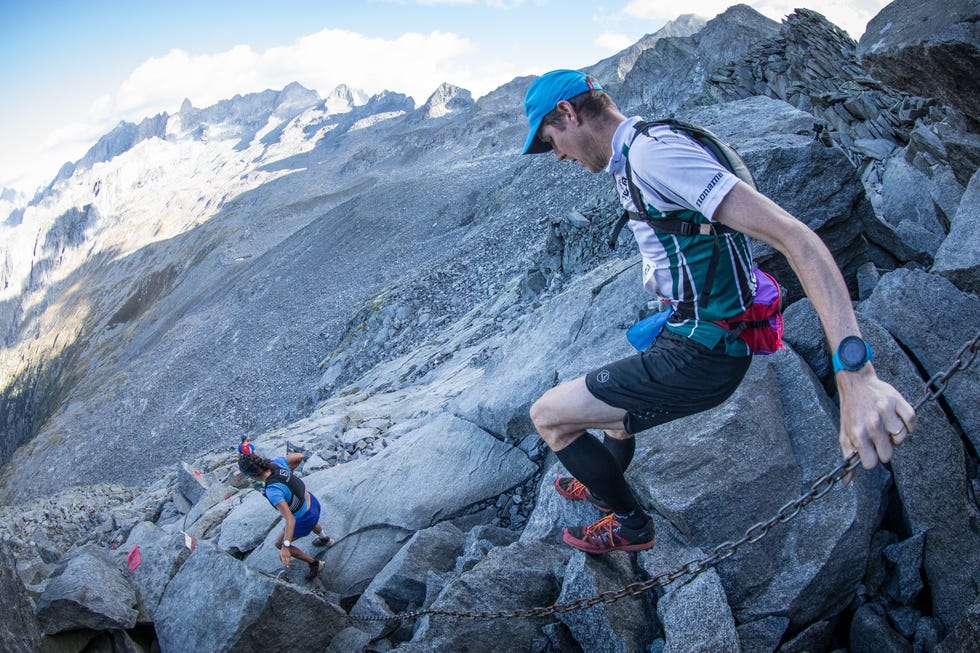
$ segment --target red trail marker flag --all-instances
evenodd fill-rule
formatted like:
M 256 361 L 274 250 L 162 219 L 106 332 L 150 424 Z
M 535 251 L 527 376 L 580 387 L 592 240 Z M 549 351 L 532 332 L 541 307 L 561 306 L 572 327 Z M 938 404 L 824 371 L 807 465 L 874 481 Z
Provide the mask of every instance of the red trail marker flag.
M 140 551 L 138 545 L 134 545 L 132 549 L 127 556 L 127 561 L 130 571 L 132 572 L 141 564 L 141 560 Z

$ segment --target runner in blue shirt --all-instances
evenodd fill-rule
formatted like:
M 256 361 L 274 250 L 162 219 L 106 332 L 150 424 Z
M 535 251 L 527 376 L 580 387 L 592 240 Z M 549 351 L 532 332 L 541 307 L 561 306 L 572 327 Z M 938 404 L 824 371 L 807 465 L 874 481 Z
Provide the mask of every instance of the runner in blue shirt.
M 280 513 L 285 523 L 283 531 L 276 540 L 276 546 L 280 551 L 280 558 L 285 567 L 289 567 L 293 556 L 309 564 L 308 579 L 313 580 L 324 567 L 324 562 L 311 557 L 293 544 L 294 540 L 305 536 L 312 532 L 319 536 L 312 541 L 315 546 L 331 546 L 336 542 L 324 533 L 319 523 L 320 505 L 315 495 L 309 492 L 294 471 L 305 457 L 300 453 L 292 453 L 269 460 L 252 453 L 239 456 L 239 469 L 252 479 L 255 486 Z

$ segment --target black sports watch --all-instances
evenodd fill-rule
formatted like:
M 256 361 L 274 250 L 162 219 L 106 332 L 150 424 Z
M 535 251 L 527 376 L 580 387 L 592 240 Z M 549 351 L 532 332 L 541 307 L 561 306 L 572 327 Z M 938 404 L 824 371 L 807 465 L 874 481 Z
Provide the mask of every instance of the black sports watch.
M 857 336 L 847 336 L 839 344 L 837 349 L 833 355 L 833 367 L 835 375 L 838 371 L 844 370 L 849 371 L 856 371 L 862 368 L 865 364 L 873 359 L 873 352 L 869 344 Z

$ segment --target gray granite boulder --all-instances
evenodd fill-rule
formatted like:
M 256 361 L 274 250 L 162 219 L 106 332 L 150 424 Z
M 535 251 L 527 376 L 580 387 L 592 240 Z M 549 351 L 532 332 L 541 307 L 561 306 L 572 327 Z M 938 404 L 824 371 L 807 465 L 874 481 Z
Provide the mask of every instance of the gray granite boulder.
M 267 650 L 271 642 L 288 643 L 288 647 L 295 650 L 324 650 L 334 636 L 347 626 L 339 610 L 307 588 L 259 574 L 207 542 L 201 542 L 167 587 L 155 616 L 155 627 L 162 651 L 258 652 Z
M 32 653 L 40 648 L 40 635 L 34 613 L 34 606 L 28 596 L 16 570 L 16 561 L 5 540 L 0 539 L 0 594 L 6 598 L 0 603 L 0 650 L 16 653 Z
M 898 450 L 890 466 L 912 534 L 927 533 L 923 569 L 931 587 L 935 613 L 948 628 L 980 589 L 977 534 L 978 510 L 967 494 L 968 481 L 964 446 L 942 410 L 933 402 L 928 402 L 919 410 L 917 431 Z M 928 375 L 947 369 L 963 341 L 975 335 L 980 306 L 975 297 L 960 292 L 941 276 L 902 269 L 884 275 L 869 299 L 858 307 L 862 333 L 875 352 L 874 366 L 879 377 L 895 386 L 911 403 L 923 395 L 923 379 L 895 340 L 911 353 Z M 958 374 L 946 388 L 949 404 L 971 442 L 977 441 L 976 419 L 977 373 L 974 366 Z M 816 315 L 808 301 L 793 305 L 793 319 L 787 321 L 788 329 L 796 325 L 814 330 L 808 340 L 818 340 Z M 933 309 L 941 305 L 957 307 L 953 314 L 939 316 Z M 943 468 L 942 475 L 928 471 Z M 794 338 L 802 335 L 793 329 Z
M 672 583 L 652 591 L 651 595 L 660 597 L 656 602 L 657 617 L 662 625 L 662 636 L 665 642 L 664 652 L 701 651 L 739 651 L 739 643 L 733 615 L 717 571 L 709 569 L 694 578 L 684 574 Z M 704 558 L 704 552 L 685 543 L 685 538 L 667 521 L 655 516 L 657 543 L 655 547 L 637 554 L 637 562 L 647 578 L 674 572 L 688 563 Z
M 760 190 L 816 232 L 830 249 L 849 287 L 856 289 L 856 271 L 867 258 L 867 243 L 861 235 L 866 216 L 873 212 L 856 169 L 839 148 L 827 147 L 810 136 L 796 135 L 779 135 L 742 148 L 740 152 L 753 172 Z M 800 298 L 803 294 L 798 280 L 783 256 L 763 243 L 753 242 L 753 253 L 758 264 L 776 277 L 785 290 L 785 300 L 787 304 Z
M 952 630 L 947 638 L 935 649 L 937 653 L 958 653 L 977 650 L 977 644 L 980 640 L 980 596 L 965 611 L 961 620 Z
M 426 598 L 430 573 L 443 574 L 455 568 L 457 558 L 467 536 L 450 522 L 441 522 L 433 526 L 416 532 L 383 569 L 375 576 L 354 608 L 353 613 L 358 615 L 359 607 L 369 602 L 395 613 L 417 609 L 423 606 Z
M 980 174 L 974 174 L 963 196 L 951 226 L 949 236 L 945 238 L 936 255 L 934 264 L 931 271 L 946 277 L 963 291 L 975 294 L 980 293 L 980 252 L 977 247 L 980 242 Z
M 185 462 L 182 462 L 178 469 L 177 488 L 181 496 L 185 499 L 192 505 L 196 503 L 204 494 L 210 484 L 208 476 Z
M 653 604 L 648 596 L 640 595 L 636 597 L 627 597 L 611 603 L 599 603 L 589 608 L 560 614 L 559 618 L 568 628 L 583 651 L 594 651 L 605 650 L 622 652 L 645 651 L 654 631 L 651 615 Z M 578 599 L 596 596 L 605 591 L 617 590 L 635 580 L 636 576 L 629 554 L 617 553 L 605 556 L 593 556 L 575 551 L 565 568 L 561 592 L 558 598 L 558 603 L 566 603 Z
M 742 653 L 773 653 L 777 648 L 789 624 L 789 620 L 784 617 L 773 616 L 740 625 L 737 630 Z
M 944 614 L 943 621 L 948 625 L 977 591 L 975 576 L 977 545 L 969 543 L 975 538 L 977 509 L 966 493 L 968 482 L 963 444 L 937 405 L 930 401 L 920 410 L 917 431 L 897 452 L 892 464 L 895 482 L 914 533 L 928 532 L 924 569 L 935 589 L 936 614 Z M 942 277 L 908 270 L 898 270 L 885 276 L 868 301 L 861 304 L 859 316 L 863 333 L 877 354 L 874 364 L 880 377 L 896 386 L 910 402 L 923 395 L 923 379 L 892 339 L 894 335 L 929 375 L 948 369 L 963 341 L 975 335 L 978 307 L 975 297 L 961 293 Z M 946 390 L 949 404 L 971 442 L 976 442 L 976 429 L 973 425 L 977 390 L 976 372 L 971 366 L 951 380 Z M 813 325 L 816 319 L 811 307 L 801 302 L 793 307 L 799 313 L 790 324 Z M 955 311 L 942 317 L 933 310 L 935 306 L 955 306 Z M 886 333 L 871 320 L 886 326 L 892 334 Z M 945 469 L 942 474 L 929 473 L 935 469 Z
M 149 522 L 142 522 L 133 528 L 126 542 L 119 552 L 120 564 L 136 592 L 140 614 L 140 621 L 152 621 L 166 587 L 191 552 L 185 545 L 184 536 L 180 533 L 170 533 Z M 134 570 L 130 571 L 125 559 L 133 550 L 137 546 L 139 550 L 140 563 Z
M 42 634 L 54 634 L 69 630 L 85 628 L 96 630 L 129 629 L 135 625 L 138 617 L 136 592 L 123 575 L 108 552 L 94 545 L 88 545 L 73 553 L 46 586 L 37 604 L 37 619 Z
M 928 253 L 933 256 L 946 233 L 942 220 L 946 215 L 940 213 L 932 191 L 934 186 L 926 175 L 906 161 L 902 155 L 890 158 L 884 170 L 881 191 L 882 196 L 881 217 L 900 231 L 906 221 L 935 235 L 935 248 L 931 248 Z
M 565 564 L 570 555 L 568 548 L 547 543 L 520 541 L 512 545 L 492 550 L 487 558 L 447 586 L 430 608 L 493 613 L 550 605 L 558 598 L 558 587 L 552 567 Z M 413 639 L 397 649 L 409 653 L 425 653 L 438 650 L 452 651 L 465 650 L 471 653 L 496 653 L 501 650 L 532 650 L 548 641 L 543 629 L 548 620 L 523 618 L 500 620 L 463 620 L 430 615 L 419 620 Z
M 928 376 L 944 371 L 951 365 L 958 350 L 980 332 L 980 298 L 956 288 L 946 277 L 913 270 L 901 269 L 883 276 L 869 299 L 860 306 L 861 312 L 871 317 L 889 331 L 902 346 L 912 352 L 917 362 Z M 957 420 L 976 450 L 980 450 L 980 402 L 975 401 L 980 391 L 980 369 L 975 365 L 956 376 L 946 389 L 945 398 Z M 919 389 L 909 389 L 920 395 Z M 908 396 L 912 400 L 918 396 Z
M 738 539 L 750 525 L 774 516 L 782 506 L 808 489 L 814 480 L 841 462 L 837 439 L 837 414 L 817 381 L 791 350 L 755 359 L 745 380 L 730 400 L 715 409 L 658 427 L 637 436 L 637 455 L 627 474 L 643 504 L 667 518 L 692 545 L 709 550 L 726 540 Z M 718 569 L 737 620 L 745 622 L 772 615 L 789 616 L 794 623 L 808 623 L 821 616 L 836 614 L 848 604 L 860 578 L 853 570 L 864 566 L 870 537 L 876 522 L 887 474 L 880 469 L 860 476 L 850 490 L 831 493 L 806 508 L 792 521 L 774 528 L 764 540 L 745 546 Z
M 529 416 L 530 404 L 557 382 L 570 380 L 605 362 L 628 355 L 633 351 L 625 338 L 625 328 L 634 322 L 646 299 L 643 295 L 638 256 L 628 262 L 617 260 L 608 262 L 586 274 L 585 278 L 561 294 L 547 301 L 541 309 L 517 326 L 522 336 L 506 339 L 490 360 L 483 375 L 451 404 L 454 411 L 491 432 L 518 439 L 534 431 Z
M 472 529 L 466 534 L 466 538 L 462 548 L 462 553 L 458 556 L 453 572 L 454 576 L 458 576 L 467 571 L 484 559 L 489 551 L 496 547 L 505 547 L 515 542 L 521 534 L 512 530 L 490 525 L 481 525 Z
M 832 252 L 849 284 L 856 288 L 855 276 L 866 255 L 866 244 L 860 236 L 864 224 L 874 213 L 866 197 L 858 171 L 839 148 L 827 147 L 813 138 L 814 115 L 798 109 L 783 100 L 757 96 L 707 107 L 691 108 L 679 113 L 679 117 L 710 129 L 720 137 L 734 145 L 752 172 L 760 190 L 819 234 Z M 801 289 L 795 276 L 783 258 L 767 245 L 755 241 L 753 251 L 759 264 L 774 275 L 787 290 L 787 304 L 801 296 Z
M 197 537 L 203 538 L 212 527 L 221 522 L 228 513 L 241 502 L 242 497 L 235 498 L 239 491 L 232 486 L 222 483 L 212 483 L 198 499 L 184 518 L 182 524 L 183 528 Z
M 253 490 L 245 490 L 243 499 L 237 507 L 233 508 L 223 521 L 217 544 L 220 548 L 234 554 L 251 552 L 263 542 L 279 518 L 279 514 L 261 493 Z
M 900 635 L 889 622 L 886 616 L 878 612 L 869 603 L 857 609 L 852 621 L 849 642 L 849 650 L 853 653 L 876 653 L 884 650 L 899 653 L 912 653 L 913 649 L 906 639 Z

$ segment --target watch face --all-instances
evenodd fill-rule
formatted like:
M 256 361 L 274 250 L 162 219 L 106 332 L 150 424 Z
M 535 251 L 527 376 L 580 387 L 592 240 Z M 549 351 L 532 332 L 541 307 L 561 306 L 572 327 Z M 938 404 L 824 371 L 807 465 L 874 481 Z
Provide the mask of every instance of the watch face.
M 867 360 L 867 351 L 864 341 L 855 336 L 850 336 L 841 341 L 838 351 L 839 358 L 845 367 L 850 368 L 857 368 L 863 365 Z

